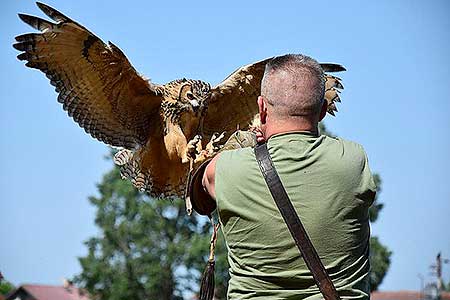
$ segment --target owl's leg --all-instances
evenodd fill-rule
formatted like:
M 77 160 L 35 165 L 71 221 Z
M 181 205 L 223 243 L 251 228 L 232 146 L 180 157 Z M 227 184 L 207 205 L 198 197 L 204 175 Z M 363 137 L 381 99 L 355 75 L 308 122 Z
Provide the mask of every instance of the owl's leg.
M 200 151 L 199 153 L 196 157 L 194 162 L 196 163 L 200 163 L 204 161 L 209 158 L 213 157 L 217 152 L 220 148 L 221 145 L 217 144 L 224 138 L 226 132 L 223 132 L 219 135 L 218 133 L 214 133 L 207 145 L 206 144 L 205 149 Z
M 182 158 L 182 162 L 185 163 L 189 162 L 191 160 L 195 160 L 198 155 L 202 150 L 202 143 L 201 145 L 202 137 L 199 135 L 197 135 L 187 143 L 186 147 L 185 152 Z

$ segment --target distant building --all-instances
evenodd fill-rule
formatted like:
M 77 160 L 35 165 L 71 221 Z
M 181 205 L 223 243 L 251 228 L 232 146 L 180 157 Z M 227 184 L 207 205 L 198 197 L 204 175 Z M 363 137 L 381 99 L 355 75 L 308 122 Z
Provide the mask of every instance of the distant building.
M 417 291 L 376 291 L 371 294 L 371 300 L 433 300 L 437 299 L 436 297 L 429 294 L 429 293 Z M 442 292 L 441 295 L 440 300 L 450 300 L 450 292 Z
M 21 286 L 8 295 L 6 296 L 5 300 L 90 300 L 87 293 L 82 290 L 77 288 L 72 285 L 64 286 L 36 285 L 30 285 L 26 284 Z

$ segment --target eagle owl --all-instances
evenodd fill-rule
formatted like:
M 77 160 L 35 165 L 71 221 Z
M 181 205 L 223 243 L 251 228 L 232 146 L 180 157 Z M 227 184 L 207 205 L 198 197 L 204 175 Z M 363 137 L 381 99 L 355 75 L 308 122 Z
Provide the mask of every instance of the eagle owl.
M 113 160 L 120 166 L 122 176 L 132 181 L 133 185 L 155 197 L 182 196 L 185 187 L 189 170 L 191 166 L 214 154 L 221 139 L 227 136 L 224 132 L 231 134 L 239 125 L 242 129 L 248 126 L 258 111 L 256 103 L 266 63 L 270 58 L 240 68 L 215 87 L 201 80 L 179 79 L 163 85 L 154 84 L 137 73 L 122 51 L 110 41 L 107 45 L 86 28 L 45 4 L 37 2 L 38 7 L 55 22 L 24 14 L 18 14 L 22 20 L 41 32 L 24 34 L 16 37 L 14 48 L 23 52 L 18 55 L 18 59 L 27 61 L 26 66 L 41 70 L 49 79 L 58 94 L 57 99 L 75 122 L 93 137 L 111 146 L 121 148 Z M 334 115 L 335 101 L 339 101 L 339 90 L 343 88 L 339 78 L 326 74 L 326 90 L 325 97 L 328 102 L 328 112 Z M 320 64 L 326 73 L 346 70 L 342 66 L 335 64 Z

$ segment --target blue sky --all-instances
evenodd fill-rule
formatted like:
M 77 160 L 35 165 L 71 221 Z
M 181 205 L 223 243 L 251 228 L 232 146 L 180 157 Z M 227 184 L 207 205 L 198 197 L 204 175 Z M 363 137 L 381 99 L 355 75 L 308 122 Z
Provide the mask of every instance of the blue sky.
M 383 180 L 383 190 L 379 198 L 385 205 L 378 222 L 372 226 L 372 232 L 393 251 L 391 268 L 382 285 L 381 290 L 420 289 L 419 273 L 430 282 L 429 267 L 438 251 L 442 251 L 444 257 L 450 258 L 450 196 L 448 174 L 450 167 L 450 57 L 450 4 L 446 1 L 317 1 L 313 2 L 293 1 L 229 1 L 225 2 L 201 1 L 87 1 L 47 0 L 49 4 L 86 26 L 104 40 L 111 40 L 124 51 L 137 70 L 159 83 L 182 77 L 201 79 L 216 84 L 239 66 L 272 56 L 288 53 L 305 53 L 323 62 L 339 62 L 349 70 L 341 74 L 345 87 L 337 117 L 325 120 L 329 129 L 340 136 L 361 143 L 368 153 L 372 170 L 379 173 Z M 0 269 L 6 278 L 16 284 L 25 283 L 61 284 L 61 277 L 70 277 L 80 271 L 77 258 L 87 252 L 83 242 L 98 232 L 94 224 L 94 209 L 86 198 L 96 193 L 95 183 L 101 180 L 102 174 L 111 168 L 111 163 L 103 159 L 109 148 L 87 135 L 68 117 L 56 101 L 56 94 L 43 74 L 25 67 L 16 58 L 17 53 L 11 46 L 14 36 L 33 30 L 17 18 L 18 11 L 43 16 L 32 0 L 0 2 L 0 160 L 2 167 L 0 174 Z M 445 265 L 443 278 L 450 280 L 450 265 Z

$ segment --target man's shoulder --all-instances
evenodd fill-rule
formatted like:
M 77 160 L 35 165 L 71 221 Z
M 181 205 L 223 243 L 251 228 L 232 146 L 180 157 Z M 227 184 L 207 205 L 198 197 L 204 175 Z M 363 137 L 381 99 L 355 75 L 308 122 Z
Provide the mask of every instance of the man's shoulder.
M 336 148 L 335 150 L 340 150 L 343 154 L 347 154 L 352 156 L 356 156 L 354 155 L 365 157 L 366 153 L 363 146 L 360 144 L 356 142 L 340 137 L 321 136 L 324 138 L 324 144 L 328 145 L 329 147 Z
M 259 171 L 253 151 L 252 147 L 251 147 L 222 151 L 217 159 L 215 167 L 215 174 L 216 186 L 220 190 L 226 189 L 227 190 L 232 186 L 242 184 L 250 177 L 254 176 Z
M 217 159 L 222 163 L 226 163 L 228 164 L 232 162 L 237 162 L 239 161 L 241 163 L 247 161 L 252 161 L 255 159 L 253 147 L 246 147 L 245 148 L 241 148 L 237 149 L 227 150 L 220 153 L 220 157 Z

